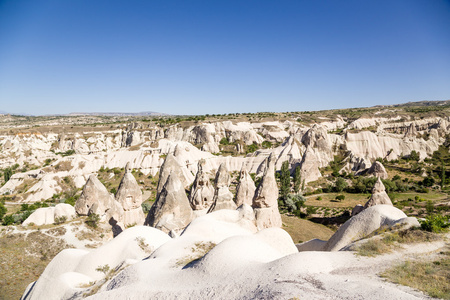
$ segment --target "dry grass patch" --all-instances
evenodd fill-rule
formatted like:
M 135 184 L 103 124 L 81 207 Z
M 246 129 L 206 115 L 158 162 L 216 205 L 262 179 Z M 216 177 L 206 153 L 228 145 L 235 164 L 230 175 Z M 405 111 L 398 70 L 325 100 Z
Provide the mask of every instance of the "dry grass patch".
M 49 262 L 62 250 L 70 247 L 65 242 L 57 238 L 52 238 L 41 232 L 37 231 L 27 234 L 18 234 L 4 233 L 0 234 L 0 298 L 5 300 L 14 299 L 19 299 L 25 290 L 28 284 L 38 279 L 41 274 Z
M 386 271 L 380 275 L 393 282 L 411 287 L 425 292 L 431 296 L 443 299 L 450 299 L 450 251 L 441 252 L 438 259 L 431 261 L 407 261 Z
M 323 225 L 312 222 L 308 220 L 297 218 L 299 217 L 282 214 L 281 216 L 283 225 L 282 228 L 289 233 L 294 242 L 294 243 L 298 243 L 310 240 L 316 238 L 323 240 L 328 240 L 334 233 L 334 231 L 327 227 Z
M 207 242 L 198 242 L 193 245 L 195 246 L 191 248 L 192 254 L 181 258 L 176 261 L 176 267 L 183 267 L 191 263 L 200 259 L 201 258 L 214 248 L 217 245 L 214 243 L 209 241 Z
M 401 244 L 410 244 L 427 242 L 431 242 L 444 239 L 441 235 L 434 233 L 425 231 L 418 229 L 410 228 L 412 229 L 398 230 L 399 231 L 385 232 L 389 229 L 379 229 L 368 236 L 369 239 L 365 242 L 357 246 L 356 251 L 358 255 L 371 257 L 390 252 L 396 249 L 402 248 Z M 376 236 L 381 234 L 383 236 Z

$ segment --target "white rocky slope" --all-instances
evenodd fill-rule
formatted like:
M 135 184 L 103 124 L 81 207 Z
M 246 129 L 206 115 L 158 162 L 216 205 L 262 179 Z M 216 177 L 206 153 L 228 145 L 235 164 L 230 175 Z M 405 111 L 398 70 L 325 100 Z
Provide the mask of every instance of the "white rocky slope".
M 376 276 L 373 270 L 379 271 L 388 266 L 387 261 L 397 261 L 405 255 L 388 256 L 382 259 L 361 258 L 348 251 L 328 252 L 318 252 L 314 251 L 298 252 L 290 236 L 280 228 L 269 228 L 257 232 L 254 223 L 236 210 L 220 210 L 195 219 L 179 237 L 172 239 L 157 229 L 138 226 L 126 230 L 108 244 L 90 252 L 82 250 L 65 250 L 53 259 L 37 282 L 29 286 L 21 299 L 80 299 L 88 295 L 88 299 L 285 299 L 293 298 L 314 299 L 425 299 L 424 295 L 405 287 L 400 287 L 381 280 Z M 443 246 L 436 243 L 418 249 L 417 253 L 431 251 Z M 95 269 L 109 266 L 113 271 L 105 274 Z M 365 210 L 367 215 L 375 207 Z
M 262 174 L 263 170 L 258 170 L 261 164 L 272 152 L 276 157 L 276 170 L 280 168 L 283 161 L 288 160 L 291 168 L 300 165 L 305 183 L 318 179 L 321 175 L 317 167 L 325 167 L 340 148 L 349 150 L 349 163 L 345 169 L 358 172 L 379 157 L 391 159 L 417 151 L 422 159 L 437 149 L 444 141 L 443 137 L 449 132 L 449 118 L 437 118 L 406 122 L 396 119 L 359 119 L 348 125 L 341 119 L 332 122 L 325 120 L 308 128 L 292 121 L 255 123 L 244 122 L 236 123 L 229 121 L 209 123 L 183 128 L 177 124 L 165 129 L 157 126 L 151 127 L 137 123 L 130 124 L 124 130 L 116 129 L 104 132 L 91 132 L 56 134 L 21 134 L 0 136 L 0 165 L 4 168 L 17 164 L 21 167 L 25 165 L 43 166 L 45 160 L 53 159 L 48 167 L 43 167 L 24 173 L 17 172 L 0 190 L 0 194 L 16 193 L 19 186 L 27 184 L 29 188 L 23 196 L 23 202 L 34 202 L 47 199 L 62 191 L 61 180 L 67 176 L 72 178 L 77 188 L 82 188 L 90 174 L 97 172 L 101 167 L 112 168 L 116 167 L 123 168 L 128 162 L 131 168 L 153 175 L 157 174 L 167 154 L 172 153 L 183 168 L 184 175 L 191 184 L 197 172 L 198 161 L 204 159 L 203 171 L 208 172 L 215 172 L 223 163 L 230 172 L 239 171 L 244 167 L 250 173 Z M 211 155 L 219 151 L 219 141 L 225 137 L 231 142 L 240 141 L 245 144 L 261 144 L 264 140 L 283 143 L 277 147 L 259 150 L 250 155 L 236 157 Z M 330 134 L 326 131 L 343 128 L 345 135 Z M 55 153 L 73 150 L 76 154 L 64 157 Z M 378 125 L 376 132 L 367 131 L 363 128 Z M 422 137 L 428 136 L 427 141 Z

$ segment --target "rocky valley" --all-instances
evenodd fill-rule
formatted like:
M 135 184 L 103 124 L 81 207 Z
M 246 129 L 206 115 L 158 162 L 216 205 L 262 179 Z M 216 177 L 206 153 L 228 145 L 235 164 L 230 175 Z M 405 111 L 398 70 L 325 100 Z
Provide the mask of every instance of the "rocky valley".
M 80 115 L 39 117 L 0 115 L 0 220 L 0 247 L 1 253 L 0 294 L 3 299 L 150 299 L 403 299 L 450 298 L 449 276 L 449 228 L 450 101 L 430 102 L 425 101 L 399 105 L 324 111 L 190 116 L 168 116 Z M 436 284 L 430 287 L 424 279 L 400 278 L 410 265 L 418 272 L 427 268 Z

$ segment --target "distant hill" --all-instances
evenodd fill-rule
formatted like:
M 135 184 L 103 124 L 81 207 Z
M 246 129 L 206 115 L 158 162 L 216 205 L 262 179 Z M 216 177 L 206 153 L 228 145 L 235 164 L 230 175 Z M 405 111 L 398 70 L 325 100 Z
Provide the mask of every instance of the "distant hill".
M 162 113 L 156 112 L 148 111 L 146 112 L 129 113 L 123 112 L 91 112 L 93 113 L 77 112 L 66 114 L 69 116 L 80 116 L 84 115 L 95 116 L 168 116 L 169 114 Z

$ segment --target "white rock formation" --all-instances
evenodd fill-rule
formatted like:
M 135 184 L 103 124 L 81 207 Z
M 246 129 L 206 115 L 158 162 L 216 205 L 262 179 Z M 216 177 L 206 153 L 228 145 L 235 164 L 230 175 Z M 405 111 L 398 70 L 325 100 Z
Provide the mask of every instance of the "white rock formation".
M 194 215 L 188 199 L 186 195 L 184 187 L 178 177 L 176 172 L 170 174 L 155 202 L 152 206 L 145 220 L 145 224 L 156 228 L 168 233 L 172 231 L 174 232 L 178 232 L 185 228 L 193 219 Z
M 253 198 L 255 194 L 256 188 L 255 184 L 253 180 L 250 175 L 245 168 L 243 168 L 240 173 L 240 180 L 236 188 L 236 195 L 235 202 L 238 207 L 245 203 L 246 204 L 251 206 L 253 202 Z
M 258 230 L 271 227 L 281 227 L 282 223 L 278 208 L 278 188 L 275 177 L 275 159 L 273 155 L 270 155 L 266 160 L 266 167 L 262 179 L 255 192 L 252 203 L 255 213 L 256 222 Z
M 123 214 L 120 220 L 125 226 L 130 225 L 144 225 L 145 216 L 141 205 L 143 201 L 142 196 L 142 192 L 135 178 L 131 172 L 128 164 L 125 169 L 125 173 L 121 181 L 114 199 L 119 203 L 123 210 Z
M 55 223 L 55 220 L 59 218 L 66 218 L 68 221 L 77 216 L 74 207 L 68 204 L 61 203 L 54 206 L 56 207 L 51 207 L 39 208 L 30 215 L 21 225 L 26 226 L 31 224 L 38 225 L 36 226 L 51 224 Z
M 190 191 L 190 199 L 191 207 L 195 210 L 199 210 L 208 209 L 212 205 L 214 196 L 214 187 L 212 186 L 207 173 L 203 171 L 204 160 L 200 160 L 198 163 L 198 170 L 193 184 Z
M 386 179 L 388 178 L 388 174 L 385 168 L 381 162 L 377 161 L 375 161 L 370 168 L 367 173 L 368 174 L 382 179 Z
M 88 215 L 91 208 L 96 204 L 94 213 L 95 213 L 101 216 L 105 214 L 108 209 L 113 205 L 112 203 L 114 200 L 111 195 L 107 190 L 105 186 L 100 182 L 95 174 L 92 174 L 87 181 L 78 200 L 77 200 L 75 204 L 75 208 L 76 212 L 80 215 Z
M 229 188 L 231 181 L 231 177 L 225 164 L 221 164 L 216 174 L 215 181 L 215 191 L 212 205 L 208 210 L 208 212 L 224 209 L 233 209 L 233 210 L 237 208 L 236 204 L 233 200 L 233 195 L 230 191 Z
M 364 206 L 365 209 L 372 206 L 383 204 L 392 206 L 392 202 L 391 201 L 385 190 L 385 187 L 380 178 L 379 176 L 372 190 L 372 194 L 370 199 L 368 200 Z

